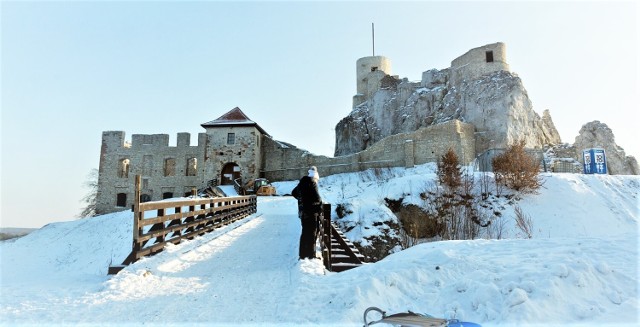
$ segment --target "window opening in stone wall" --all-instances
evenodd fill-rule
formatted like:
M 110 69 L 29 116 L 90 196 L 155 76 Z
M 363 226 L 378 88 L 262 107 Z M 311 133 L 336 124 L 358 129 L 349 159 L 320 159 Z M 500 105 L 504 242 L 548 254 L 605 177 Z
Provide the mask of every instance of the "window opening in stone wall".
M 166 158 L 164 164 L 164 176 L 175 176 L 175 172 L 176 162 L 175 158 Z
M 235 144 L 235 133 L 228 133 L 227 138 L 227 144 L 232 145 L 230 144 Z
M 187 165 L 186 176 L 196 176 L 197 172 L 197 158 L 189 158 L 187 161 Z
M 125 158 L 126 159 L 121 159 L 119 163 L 118 176 L 118 177 L 123 178 L 128 178 L 129 173 L 130 161 L 129 159 Z
M 116 206 L 119 207 L 126 207 L 127 199 L 127 194 L 125 193 L 118 193 L 116 197 Z
M 162 198 L 165 199 L 173 198 L 173 193 L 171 192 L 165 192 L 162 194 Z
M 140 202 L 142 203 L 151 201 L 151 196 L 147 194 L 142 194 L 140 197 Z
M 378 67 L 373 66 L 375 67 L 371 67 L 371 72 L 377 71 L 378 69 Z
M 486 61 L 487 63 L 495 61 L 494 60 L 493 55 L 493 51 L 486 51 Z

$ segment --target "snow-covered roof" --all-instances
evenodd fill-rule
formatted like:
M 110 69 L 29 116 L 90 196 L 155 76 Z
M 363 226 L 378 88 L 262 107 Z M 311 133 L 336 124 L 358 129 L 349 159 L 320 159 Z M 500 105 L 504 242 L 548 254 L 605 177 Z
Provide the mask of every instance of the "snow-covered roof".
M 248 117 L 240 108 L 236 107 L 233 109 L 216 119 L 202 124 L 200 125 L 205 129 L 213 127 L 248 126 L 253 126 L 259 130 L 262 134 L 269 135 L 265 130 L 260 127 L 257 123 L 248 118 Z

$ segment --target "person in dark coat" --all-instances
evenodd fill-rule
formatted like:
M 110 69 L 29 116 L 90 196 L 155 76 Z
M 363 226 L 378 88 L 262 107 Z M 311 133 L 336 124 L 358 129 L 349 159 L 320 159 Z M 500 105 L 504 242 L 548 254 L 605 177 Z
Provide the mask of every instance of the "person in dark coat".
M 318 235 L 320 222 L 322 211 L 322 200 L 318 190 L 319 175 L 315 166 L 312 166 L 308 171 L 308 175 L 301 178 L 297 186 L 292 191 L 292 195 L 298 200 L 301 205 L 301 220 L 302 230 L 300 238 L 299 253 L 299 258 L 302 259 L 310 258 L 311 259 L 315 258 L 315 246 Z

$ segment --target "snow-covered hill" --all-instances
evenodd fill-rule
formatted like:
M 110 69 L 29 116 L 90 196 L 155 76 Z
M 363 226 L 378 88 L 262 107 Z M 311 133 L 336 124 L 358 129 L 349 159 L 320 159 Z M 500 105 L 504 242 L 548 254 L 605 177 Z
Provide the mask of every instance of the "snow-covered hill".
M 638 233 L 640 176 L 596 176 L 556 174 L 545 176 L 545 185 L 538 195 L 525 195 L 517 204 L 533 218 L 534 239 L 519 239 L 512 222 L 512 208 L 506 205 L 503 214 L 508 238 L 497 240 L 454 241 L 425 243 L 391 255 L 379 262 L 341 273 L 326 272 L 319 260 L 297 261 L 297 247 L 300 230 L 295 201 L 292 197 L 259 197 L 257 214 L 199 238 L 169 247 L 158 255 L 143 259 L 127 267 L 116 276 L 106 276 L 107 266 L 121 262 L 131 249 L 132 213 L 124 212 L 70 222 L 50 224 L 22 238 L 0 242 L 0 325 L 86 325 L 90 326 L 169 325 L 235 326 L 300 325 L 362 326 L 362 314 L 368 306 L 377 306 L 391 313 L 410 310 L 447 318 L 455 318 L 480 323 L 484 326 L 634 326 L 640 323 L 638 295 Z M 327 202 L 337 203 L 348 199 L 363 227 L 351 230 L 350 237 L 357 238 L 377 231 L 364 225 L 390 213 L 379 203 L 383 197 L 397 198 L 402 195 L 407 202 L 433 175 L 433 166 L 425 165 L 411 169 L 390 171 L 383 181 L 362 178 L 363 173 L 329 176 L 321 180 L 321 193 Z M 280 193 L 287 193 L 296 182 L 276 183 Z

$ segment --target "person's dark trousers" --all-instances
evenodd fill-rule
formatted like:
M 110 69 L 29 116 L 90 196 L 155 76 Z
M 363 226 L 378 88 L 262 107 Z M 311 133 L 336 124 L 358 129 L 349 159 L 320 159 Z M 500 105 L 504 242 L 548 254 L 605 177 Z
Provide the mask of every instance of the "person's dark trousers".
M 301 220 L 302 228 L 301 237 L 300 235 L 299 255 L 300 259 L 311 258 L 315 258 L 315 246 L 316 240 L 318 233 L 318 225 L 319 213 L 304 213 Z

